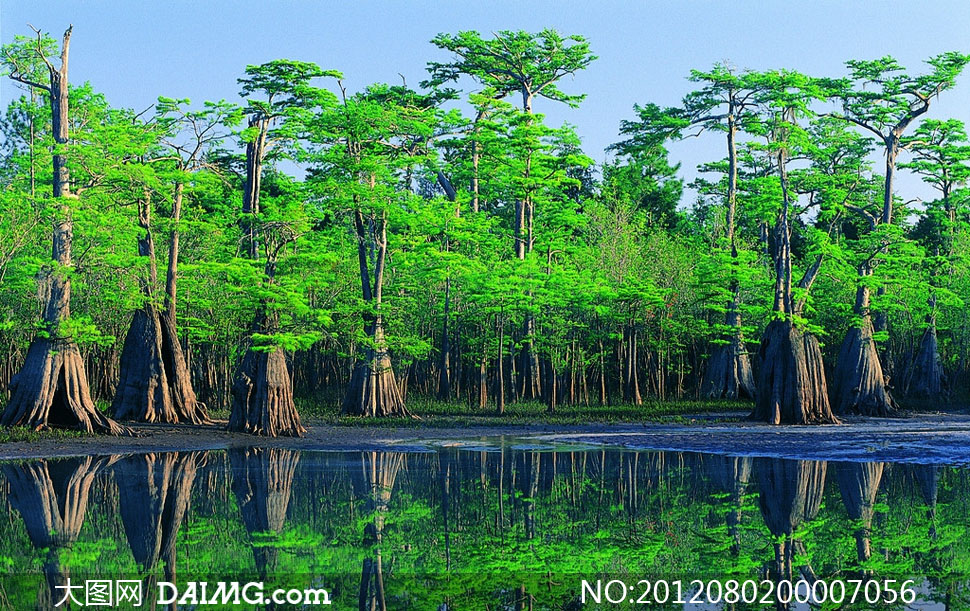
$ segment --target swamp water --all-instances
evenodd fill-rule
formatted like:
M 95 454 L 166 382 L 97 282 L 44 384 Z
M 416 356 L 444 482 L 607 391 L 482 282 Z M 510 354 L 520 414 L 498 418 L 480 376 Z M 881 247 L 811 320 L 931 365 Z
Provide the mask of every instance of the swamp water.
M 779 582 L 786 580 L 914 579 L 918 600 L 910 608 L 967 608 L 970 559 L 970 479 L 965 468 L 937 465 L 811 461 L 563 446 L 543 450 L 498 439 L 472 447 L 452 446 L 420 451 L 321 452 L 258 448 L 0 462 L 0 609 L 54 608 L 71 585 L 97 579 L 130 580 L 143 586 L 143 608 L 153 608 L 159 582 L 175 582 L 184 594 L 187 582 L 207 582 L 210 596 L 217 581 L 264 582 L 263 593 L 279 588 L 325 588 L 332 606 L 276 605 L 285 608 L 465 610 L 617 608 L 603 600 L 597 605 L 579 584 L 621 580 L 643 593 L 639 580 L 681 580 L 689 598 L 691 580 Z M 669 603 L 663 608 L 765 608 L 741 601 L 733 605 Z M 78 588 L 61 608 L 85 608 L 85 590 Z M 195 605 L 187 598 L 178 608 L 264 608 L 260 605 Z M 840 608 L 881 608 L 863 601 Z

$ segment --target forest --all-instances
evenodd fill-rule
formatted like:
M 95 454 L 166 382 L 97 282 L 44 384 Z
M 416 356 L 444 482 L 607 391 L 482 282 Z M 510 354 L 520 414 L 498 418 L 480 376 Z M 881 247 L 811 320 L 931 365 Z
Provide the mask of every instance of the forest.
M 682 102 L 669 108 L 644 100 L 607 129 L 618 135 L 599 164 L 570 125 L 549 125 L 541 111 L 561 104 L 582 113 L 583 92 L 572 90 L 572 75 L 596 68 L 595 50 L 586 38 L 552 30 L 442 33 L 430 41 L 426 77 L 421 83 L 376 83 L 353 92 L 335 68 L 287 58 L 239 68 L 237 103 L 148 95 L 149 108 L 114 108 L 94 83 L 71 83 L 68 69 L 72 28 L 59 37 L 30 29 L 0 51 L 4 74 L 22 89 L 0 120 L 0 425 L 124 434 L 128 422 L 205 424 L 227 417 L 230 430 L 270 436 L 301 436 L 307 429 L 298 407 L 315 404 L 351 417 L 418 417 L 412 398 L 461 404 L 471 413 L 507 414 L 533 404 L 552 414 L 566 406 L 625 405 L 692 400 L 744 403 L 754 419 L 772 424 L 837 424 L 843 415 L 890 416 L 915 406 L 963 405 L 967 396 L 970 336 L 965 300 L 970 299 L 970 142 L 963 123 L 930 112 L 940 96 L 955 96 L 970 55 L 949 51 L 907 68 L 892 57 L 847 60 L 842 74 L 808 75 L 786 69 L 756 70 L 718 63 L 685 74 Z M 691 181 L 667 152 L 671 144 L 696 138 L 719 147 Z M 918 198 L 898 186 L 900 174 L 916 175 L 936 195 Z

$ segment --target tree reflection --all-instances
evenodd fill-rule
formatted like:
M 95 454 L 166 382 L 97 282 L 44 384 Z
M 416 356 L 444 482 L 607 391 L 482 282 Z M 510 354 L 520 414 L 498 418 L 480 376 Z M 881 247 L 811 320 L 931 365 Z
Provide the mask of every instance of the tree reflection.
M 204 465 L 207 452 L 165 452 L 127 456 L 118 461 L 114 468 L 119 489 L 119 507 L 126 537 L 134 558 L 142 572 L 143 592 L 154 592 L 158 577 L 156 568 L 161 560 L 165 581 L 176 582 L 176 541 L 179 529 L 190 504 L 192 489 L 198 467 Z M 150 596 L 146 602 L 154 609 L 157 597 Z
M 238 504 L 243 523 L 252 543 L 252 551 L 259 578 L 265 579 L 276 571 L 279 552 L 279 548 L 274 544 L 275 538 L 283 529 L 291 496 L 295 472 L 300 458 L 300 452 L 281 448 L 246 448 L 229 450 L 229 460 L 232 471 L 232 489 Z
M 74 547 L 86 517 L 92 485 L 98 472 L 111 463 L 113 457 L 88 457 L 1 464 L 0 468 L 10 487 L 9 504 L 20 513 L 31 543 L 35 549 L 46 550 L 43 569 L 48 588 L 42 588 L 38 595 L 38 608 L 53 608 L 67 590 L 63 589 L 68 583 L 70 569 L 62 563 L 62 555 Z M 71 600 L 58 608 L 71 608 Z
M 759 501 L 763 518 L 771 534 L 777 539 L 774 546 L 773 578 L 792 581 L 796 554 L 804 556 L 804 545 L 796 536 L 799 526 L 814 519 L 818 514 L 823 497 L 827 463 L 823 461 L 814 461 L 775 459 L 760 459 L 755 462 L 760 492 Z M 814 570 L 807 564 L 802 567 L 802 574 L 811 581 L 815 580 Z

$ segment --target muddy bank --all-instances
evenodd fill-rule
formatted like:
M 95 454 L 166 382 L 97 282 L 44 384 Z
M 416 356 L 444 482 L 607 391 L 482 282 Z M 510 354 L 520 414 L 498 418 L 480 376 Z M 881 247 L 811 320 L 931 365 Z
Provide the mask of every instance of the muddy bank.
M 314 425 L 305 437 L 268 439 L 228 432 L 219 426 L 136 425 L 136 437 L 90 437 L 0 444 L 0 459 L 69 456 L 91 454 L 120 454 L 159 451 L 221 449 L 250 446 L 283 447 L 304 450 L 376 450 L 425 451 L 444 446 L 490 449 L 499 445 L 552 448 L 601 447 L 707 452 L 718 454 L 836 460 L 956 464 L 970 464 L 970 415 L 925 414 L 901 419 L 852 419 L 841 425 L 809 426 L 773 426 L 744 422 L 711 422 L 701 419 L 689 424 L 622 424 L 558 425 L 544 424 L 447 428 L 428 426 L 399 427 Z

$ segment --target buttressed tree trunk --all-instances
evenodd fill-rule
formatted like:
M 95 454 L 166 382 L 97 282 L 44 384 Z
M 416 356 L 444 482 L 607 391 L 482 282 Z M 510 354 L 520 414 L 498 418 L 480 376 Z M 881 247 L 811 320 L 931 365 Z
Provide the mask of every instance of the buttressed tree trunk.
M 815 337 L 795 326 L 794 320 L 805 308 L 805 298 L 795 301 L 792 294 L 792 266 L 791 255 L 788 187 L 784 152 L 779 152 L 778 159 L 783 201 L 775 230 L 775 297 L 773 310 L 778 317 L 769 323 L 764 332 L 759 352 L 761 358 L 756 405 L 751 418 L 773 424 L 812 424 L 839 423 L 830 407 L 820 346 Z M 806 272 L 799 284 L 806 294 L 809 290 L 820 268 L 822 260 L 820 256 Z
M 190 504 L 192 489 L 198 466 L 205 463 L 206 452 L 168 452 L 129 456 L 124 458 L 115 466 L 116 480 L 118 484 L 120 512 L 126 536 L 134 558 L 144 575 L 144 592 L 154 592 L 157 581 L 157 569 L 160 559 L 163 563 L 165 581 L 174 582 L 176 566 L 175 547 L 178 531 Z
M 913 368 L 912 382 L 909 387 L 909 394 L 916 397 L 935 398 L 943 396 L 946 392 L 944 371 L 939 353 L 936 325 L 935 307 L 936 303 L 935 296 L 931 295 L 928 301 L 930 308 L 925 320 L 927 326 L 922 338 Z
M 37 550 L 47 550 L 43 568 L 48 587 L 41 597 L 41 608 L 52 608 L 62 598 L 70 570 L 61 564 L 62 552 L 71 549 L 77 539 L 84 522 L 91 487 L 98 472 L 113 462 L 109 457 L 89 457 L 33 461 L 1 464 L 0 470 L 9 486 L 9 504 L 21 514 L 30 542 Z
M 790 321 L 774 320 L 767 325 L 759 352 L 762 364 L 759 379 L 759 390 L 753 419 L 775 424 L 835 424 L 840 422 L 833 414 L 829 403 L 821 350 L 817 339 L 811 334 L 797 329 Z
M 294 402 L 292 380 L 283 350 L 278 346 L 261 347 L 250 346 L 240 364 L 232 390 L 232 402 L 228 430 L 273 437 L 280 436 L 300 437 L 307 432 L 302 424 Z M 278 329 L 275 314 L 263 312 L 258 317 L 254 328 L 261 333 L 270 334 Z
M 162 314 L 156 299 L 155 288 L 158 281 L 155 245 L 151 227 L 151 197 L 147 194 L 138 204 L 139 225 L 145 234 L 137 240 L 139 255 L 148 259 L 148 278 L 142 283 L 146 301 L 144 306 L 135 312 L 125 340 L 120 362 L 120 376 L 112 407 L 115 418 L 149 422 L 182 423 L 202 424 L 209 421 L 204 404 L 198 401 L 191 385 L 190 375 L 177 334 L 174 322 L 174 274 L 170 269 L 166 299 L 170 306 L 168 312 Z
M 756 385 L 741 330 L 740 317 L 737 310 L 739 302 L 737 293 L 726 314 L 725 324 L 733 329 L 727 343 L 716 346 L 709 359 L 702 390 L 702 395 L 713 398 L 738 399 L 755 399 Z
M 235 448 L 228 451 L 232 473 L 232 488 L 246 529 L 252 538 L 256 534 L 279 534 L 283 528 L 291 495 L 294 476 L 301 454 L 297 451 L 279 448 Z M 278 548 L 261 540 L 261 545 L 253 546 L 254 561 L 260 578 L 265 579 L 275 571 L 278 559 Z
M 228 430 L 273 437 L 282 436 L 300 437 L 306 432 L 296 408 L 293 395 L 293 383 L 284 352 L 278 345 L 257 346 L 252 340 L 238 368 L 232 390 L 232 401 Z M 269 310 L 266 303 L 262 303 L 253 323 L 253 333 L 271 336 L 279 331 L 278 313 Z M 265 273 L 268 284 L 274 284 L 278 253 L 284 242 L 280 242 L 276 247 L 267 250 Z
M 387 252 L 387 213 L 383 213 L 367 224 L 359 208 L 355 213 L 355 227 L 358 240 L 358 257 L 363 299 L 372 309 L 364 315 L 367 342 L 363 350 L 363 358 L 355 363 L 351 378 L 342 406 L 342 411 L 346 414 L 357 416 L 412 416 L 406 407 L 395 377 L 385 336 L 381 311 L 384 272 Z M 372 285 L 368 258 L 370 247 L 376 252 Z
M 70 271 L 72 264 L 73 217 L 71 203 L 78 197 L 70 192 L 70 176 L 62 148 L 68 144 L 69 113 L 68 59 L 71 28 L 63 36 L 59 68 L 54 66 L 42 53 L 38 31 L 38 54 L 49 69 L 49 86 L 20 78 L 16 79 L 48 92 L 52 111 L 52 130 L 57 149 L 53 155 L 53 196 L 56 202 L 51 264 L 44 270 L 39 291 L 45 303 L 43 314 L 44 331 L 33 338 L 22 367 L 9 384 L 10 397 L 0 421 L 3 426 L 23 426 L 38 430 L 53 426 L 112 434 L 127 433 L 126 429 L 98 411 L 91 397 L 82 357 L 70 330 Z
M 231 404 L 228 430 L 273 437 L 282 436 L 302 436 L 306 431 L 302 424 L 293 399 L 293 383 L 283 350 L 277 345 L 257 346 L 253 339 L 237 369 L 231 392 Z M 246 144 L 246 167 L 242 207 L 246 255 L 253 261 L 259 260 L 261 247 L 265 248 L 266 258 L 264 269 L 267 285 L 275 282 L 278 254 L 283 247 L 296 237 L 289 231 L 274 236 L 272 232 L 261 235 L 266 226 L 260 224 L 260 201 L 261 179 L 271 118 L 260 112 L 250 118 L 249 128 L 255 130 L 255 138 Z M 271 336 L 279 331 L 279 317 L 262 301 L 251 326 L 254 333 Z M 270 237 L 278 238 L 271 244 Z M 174 292 L 170 297 L 174 304 Z
M 869 310 L 870 291 L 868 286 L 858 286 L 854 312 L 861 320 L 860 324 L 849 329 L 841 346 L 837 362 L 833 392 L 836 413 L 857 413 L 868 416 L 888 416 L 894 414 L 896 407 L 895 402 L 887 389 L 886 382 L 873 337 L 873 326 Z

